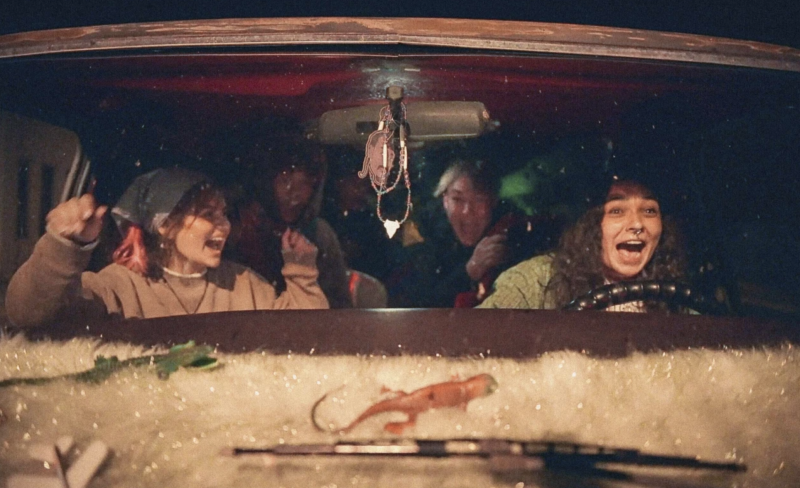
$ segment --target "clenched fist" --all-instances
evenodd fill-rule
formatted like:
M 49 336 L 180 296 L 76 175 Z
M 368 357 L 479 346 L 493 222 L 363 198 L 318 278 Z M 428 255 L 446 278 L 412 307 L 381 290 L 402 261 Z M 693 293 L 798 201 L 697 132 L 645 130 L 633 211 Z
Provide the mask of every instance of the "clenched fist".
M 318 248 L 301 233 L 298 231 L 287 228 L 283 234 L 281 240 L 283 257 L 285 261 L 297 262 L 310 264 L 316 262 L 316 256 L 318 252 Z

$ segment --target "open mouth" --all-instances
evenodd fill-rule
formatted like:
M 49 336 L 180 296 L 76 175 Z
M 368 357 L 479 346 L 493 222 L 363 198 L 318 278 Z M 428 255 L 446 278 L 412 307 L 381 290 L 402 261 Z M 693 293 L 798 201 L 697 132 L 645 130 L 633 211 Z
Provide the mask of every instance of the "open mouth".
M 640 240 L 632 240 L 620 243 L 616 245 L 617 250 L 624 251 L 631 253 L 641 253 L 645 247 L 645 243 Z
M 225 243 L 225 239 L 221 237 L 214 237 L 207 240 L 205 246 L 211 249 L 217 251 L 221 251 L 223 248 Z

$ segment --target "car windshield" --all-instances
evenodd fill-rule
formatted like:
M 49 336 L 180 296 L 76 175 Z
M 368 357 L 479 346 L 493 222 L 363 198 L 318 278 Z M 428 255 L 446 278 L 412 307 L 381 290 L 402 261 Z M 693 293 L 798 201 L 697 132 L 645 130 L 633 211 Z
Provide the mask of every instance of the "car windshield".
M 502 22 L 476 23 L 476 35 L 447 38 L 457 28 L 442 22 L 444 41 L 360 42 L 349 36 L 347 22 L 332 20 L 278 41 L 259 43 L 219 30 L 196 42 L 178 26 L 160 36 L 154 31 L 62 32 L 49 44 L 16 36 L 0 37 L 0 292 L 50 233 L 76 247 L 87 243 L 59 229 L 51 209 L 88 193 L 110 210 L 86 259 L 59 257 L 43 273 L 73 290 L 48 301 L 63 305 L 84 292 L 82 307 L 63 307 L 25 337 L 18 316 L 38 316 L 39 301 L 8 300 L 0 313 L 0 403 L 0 476 L 57 476 L 54 462 L 32 462 L 31 450 L 70 435 L 79 447 L 57 463 L 74 466 L 93 439 L 102 439 L 114 453 L 99 472 L 98 487 L 165 484 L 371 486 L 378 484 L 516 486 L 615 486 L 632 476 L 647 486 L 785 486 L 800 477 L 796 459 L 799 370 L 793 345 L 800 306 L 800 192 L 800 54 L 787 48 L 688 37 L 685 42 L 643 32 L 639 48 L 603 41 L 586 31 L 557 30 L 552 40 L 522 30 L 507 38 Z M 200 255 L 244 266 L 276 297 L 295 295 L 298 281 L 286 271 L 294 262 L 283 241 L 295 233 L 315 248 L 316 281 L 330 310 L 271 310 L 220 305 L 208 297 L 176 294 L 171 260 L 156 275 L 131 278 L 163 283 L 164 310 L 95 290 L 110 265 L 119 267 L 130 216 L 122 195 L 140 176 L 175 167 L 208 177 L 225 209 L 192 216 L 227 230 L 202 237 Z M 396 439 L 462 439 L 545 440 L 544 451 L 624 447 L 676 457 L 748 467 L 745 473 L 663 468 L 617 473 L 614 466 L 567 463 L 549 474 L 493 456 L 490 469 L 485 459 L 351 459 L 235 453 L 277 446 L 384 440 L 397 455 Z M 191 339 L 218 349 L 193 356 L 174 351 L 168 359 L 124 362 Z M 43 384 L 18 384 L 13 379 L 78 374 L 94 365 L 107 373 Z M 173 190 L 159 189 L 135 208 L 146 214 L 150 207 Z M 223 367 L 187 372 L 210 353 Z M 357 419 L 369 406 L 388 399 L 397 402 Z M 183 249 L 186 261 L 218 264 Z M 109 317 L 85 312 L 100 302 Z M 32 295 L 52 293 L 33 282 Z M 99 354 L 124 363 L 95 362 Z

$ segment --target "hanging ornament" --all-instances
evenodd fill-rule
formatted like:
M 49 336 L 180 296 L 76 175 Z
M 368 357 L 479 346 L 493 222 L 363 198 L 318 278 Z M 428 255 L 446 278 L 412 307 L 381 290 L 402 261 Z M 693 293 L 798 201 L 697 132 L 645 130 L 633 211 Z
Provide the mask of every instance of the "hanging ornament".
M 366 143 L 364 160 L 362 166 L 362 170 L 357 173 L 360 178 L 370 177 L 371 184 L 377 195 L 377 205 L 376 212 L 379 219 L 383 223 L 389 238 L 393 237 L 398 229 L 409 217 L 412 207 L 410 179 L 408 171 L 408 164 L 406 107 L 402 100 L 404 91 L 399 87 L 388 87 L 387 94 L 390 103 L 380 109 L 378 129 L 370 134 Z M 404 216 L 400 221 L 384 218 L 381 209 L 381 202 L 382 196 L 394 190 L 402 179 L 407 189 L 406 208 Z M 392 174 L 398 154 L 399 149 L 399 162 L 393 183 L 388 184 Z
M 394 166 L 394 161 L 396 157 L 393 145 L 394 130 L 391 127 L 392 118 L 391 111 L 388 105 L 381 108 L 379 119 L 379 128 L 369 135 L 365 150 L 365 155 L 361 171 L 358 172 L 359 178 L 364 178 L 369 175 L 373 187 L 376 191 L 386 188 L 386 182 L 387 178 Z M 391 191 L 392 187 L 385 192 Z
M 399 221 L 393 220 L 384 220 L 384 226 L 386 230 L 388 237 L 391 239 L 399 228 L 401 224 Z

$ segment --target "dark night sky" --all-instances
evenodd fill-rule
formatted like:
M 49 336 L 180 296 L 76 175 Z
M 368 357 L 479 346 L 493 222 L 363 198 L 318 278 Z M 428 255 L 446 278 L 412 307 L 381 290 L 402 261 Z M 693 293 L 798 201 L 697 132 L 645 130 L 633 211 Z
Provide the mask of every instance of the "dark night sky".
M 197 0 L 193 1 L 163 0 L 9 0 L 0 16 L 0 34 L 36 29 L 117 23 L 209 18 L 308 16 L 433 17 L 504 19 L 588 24 L 692 33 L 776 43 L 800 48 L 800 0 L 750 0 L 738 2 L 723 2 L 711 0 L 674 0 L 670 1 L 648 0 L 607 0 L 603 1 L 573 0 L 544 1 L 530 0 L 417 0 L 316 2 L 309 0 L 266 1 L 262 0 Z

